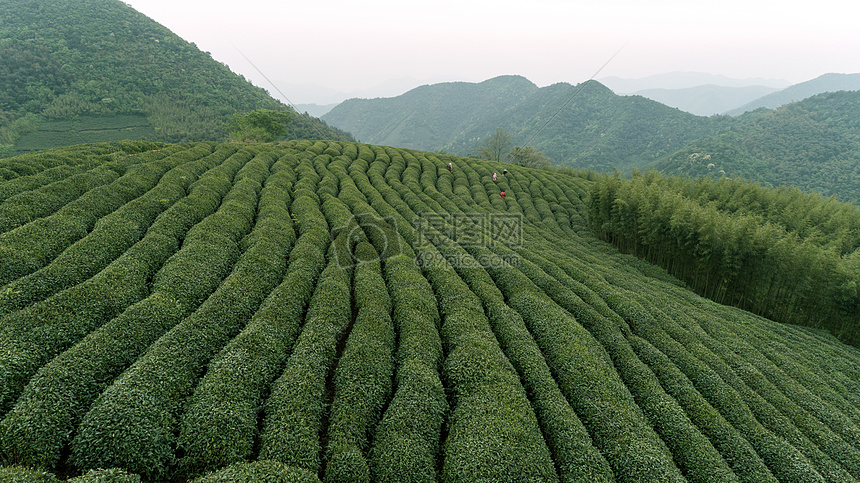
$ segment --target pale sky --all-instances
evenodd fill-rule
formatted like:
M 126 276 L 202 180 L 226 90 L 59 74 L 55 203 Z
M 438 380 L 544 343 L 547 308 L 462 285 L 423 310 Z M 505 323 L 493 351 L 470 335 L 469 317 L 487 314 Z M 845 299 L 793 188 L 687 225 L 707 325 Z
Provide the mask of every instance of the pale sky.
M 638 78 L 670 72 L 701 72 L 737 78 L 783 79 L 795 84 L 828 73 L 860 73 L 860 29 L 856 24 L 860 8 L 845 0 L 790 1 L 728 0 L 712 1 L 636 0 L 472 0 L 420 2 L 384 0 L 345 1 L 337 0 L 276 1 L 258 0 L 126 0 L 132 7 L 157 21 L 274 95 L 274 89 L 239 52 L 246 56 L 290 98 L 297 103 L 312 103 L 295 85 L 312 84 L 343 92 L 352 92 L 407 78 L 416 85 L 447 81 L 479 82 L 505 73 L 523 75 L 541 87 L 558 82 L 578 83 L 589 79 L 611 58 L 595 78 L 608 77 Z

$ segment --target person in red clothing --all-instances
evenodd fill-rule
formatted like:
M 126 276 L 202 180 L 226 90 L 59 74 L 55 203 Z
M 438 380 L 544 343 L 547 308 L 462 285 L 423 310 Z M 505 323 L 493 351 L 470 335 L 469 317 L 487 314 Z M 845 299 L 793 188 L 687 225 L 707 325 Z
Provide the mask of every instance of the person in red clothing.
M 506 194 L 504 193 L 506 192 L 502 191 L 500 193 L 501 198 L 504 199 Z

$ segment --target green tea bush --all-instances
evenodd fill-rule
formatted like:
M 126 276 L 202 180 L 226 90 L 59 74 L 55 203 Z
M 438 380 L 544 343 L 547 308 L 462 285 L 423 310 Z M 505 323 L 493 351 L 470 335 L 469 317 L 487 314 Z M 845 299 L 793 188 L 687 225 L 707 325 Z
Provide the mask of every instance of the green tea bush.
M 118 314 L 147 295 L 147 282 L 178 246 L 176 239 L 156 234 L 145 238 L 94 277 L 80 284 L 62 291 L 43 301 L 1 317 L 0 345 L 5 350 L 0 356 L 2 361 L 0 375 L 0 407 L 3 413 L 8 410 L 33 373 L 50 359 L 76 342 L 100 325 Z
M 317 278 L 325 266 L 324 252 L 329 242 L 327 226 L 315 229 L 306 219 L 320 215 L 318 205 L 307 204 L 308 211 L 303 211 L 297 200 L 293 204 L 302 232 L 289 256 L 287 272 L 283 280 L 266 299 L 242 332 L 220 351 L 210 364 L 206 374 L 195 390 L 183 417 L 178 446 L 184 450 L 185 456 L 179 462 L 179 474 L 192 475 L 251 458 L 258 436 L 258 412 L 273 381 L 282 374 L 284 366 L 301 327 L 305 310 L 312 296 Z
M 356 317 L 334 375 L 334 393 L 327 435 L 325 481 L 370 481 L 370 468 L 364 456 L 369 448 L 369 439 L 391 394 L 394 365 L 395 334 L 391 316 L 392 304 L 382 277 L 379 256 L 370 244 L 363 242 L 356 247 L 356 259 L 363 261 L 355 269 L 354 286 Z
M 169 161 L 160 160 L 146 165 L 137 165 L 126 171 L 124 175 L 109 184 L 105 184 L 89 190 L 80 197 L 64 206 L 50 217 L 40 219 L 0 236 L 0 252 L 5 251 L 14 252 L 14 256 L 0 259 L 0 283 L 4 283 L 36 270 L 21 270 L 25 267 L 41 268 L 72 243 L 86 235 L 92 228 L 98 219 L 153 187 L 164 172 L 171 166 Z M 31 237 L 37 237 L 42 243 L 36 244 L 30 243 Z M 182 160 L 194 155 L 186 151 Z
M 666 392 L 676 399 L 690 419 L 711 442 L 741 481 L 774 481 L 774 478 L 750 445 L 722 416 L 719 412 L 704 399 L 680 371 L 658 351 L 654 349 L 645 340 L 629 334 L 630 345 L 659 379 Z M 584 283 L 579 283 L 567 278 L 556 270 L 548 272 L 560 280 L 564 280 L 592 308 L 613 323 L 603 324 L 607 327 L 616 326 L 624 328 L 626 324 L 607 306 L 594 290 L 602 292 L 608 289 L 607 284 L 571 265 L 570 260 L 562 260 L 559 266 L 565 269 L 568 275 Z M 545 267 L 550 268 L 546 259 L 537 254 L 520 251 L 519 253 L 530 258 Z
M 357 160 L 363 160 L 368 165 L 374 161 L 375 155 L 373 149 L 369 146 L 365 144 L 361 143 L 354 143 L 355 146 L 357 146 L 358 150 Z
M 112 468 L 108 469 L 97 469 L 91 470 L 81 476 L 68 479 L 69 483 L 140 483 L 141 479 L 139 475 L 128 472 L 120 468 Z
M 640 360 L 627 342 L 618 323 L 608 320 L 587 304 L 565 284 L 578 284 L 550 262 L 539 258 L 540 266 L 534 264 L 530 261 L 521 259 L 519 265 L 520 270 L 569 313 L 598 340 L 607 351 L 625 384 L 669 448 L 688 479 L 692 481 L 736 481 L 735 477 L 723 459 L 710 443 L 689 420 L 684 411 L 675 400 L 665 393 L 653 372 Z
M 567 313 L 537 289 L 530 280 L 517 271 L 491 268 L 489 272 L 507 298 L 510 305 L 522 315 L 530 331 L 547 359 L 560 387 L 589 430 L 594 440 L 619 478 L 674 480 L 682 479 L 680 471 L 675 467 L 668 450 L 639 409 L 612 364 L 611 360 L 600 344 Z M 613 407 L 611 418 L 598 408 Z
M 6 235 L 29 229 L 54 245 L 44 250 L 22 235 L 40 254 L 0 244 L 0 257 L 10 254 L 24 275 L 0 284 L 0 460 L 7 465 L 23 462 L 66 473 L 113 465 L 122 469 L 92 471 L 81 481 L 139 481 L 182 481 L 215 471 L 195 481 L 452 481 L 756 481 L 853 481 L 859 474 L 860 353 L 820 331 L 784 326 L 700 299 L 664 271 L 616 251 L 587 230 L 585 203 L 596 177 L 513 166 L 494 183 L 490 176 L 504 165 L 403 149 L 345 143 L 295 141 L 253 146 L 201 144 L 128 155 L 136 146 L 91 145 L 4 163 L 16 181 L 0 183 L 1 202 L 51 186 L 60 172 L 75 176 L 98 167 L 116 174 L 113 193 L 97 187 Z M 522 246 L 492 245 L 492 232 L 476 221 L 499 212 L 523 215 Z M 347 280 L 329 294 L 346 302 L 325 304 L 331 320 L 310 302 L 322 289 L 327 254 Z M 437 233 L 414 224 L 424 214 L 440 215 Z M 49 238 L 55 229 L 68 230 L 67 241 Z
M 6 167 L 0 167 L 0 181 L 7 181 L 16 179 L 19 177 L 18 173 Z M 27 176 L 36 176 L 34 174 Z
M 695 388 L 689 379 L 663 354 L 642 338 L 635 336 L 630 336 L 631 345 L 642 360 L 650 366 L 667 392 L 673 396 L 683 408 L 692 421 L 711 441 L 741 481 L 749 482 L 766 481 L 777 481 L 751 445 Z
M 238 463 L 220 470 L 192 480 L 193 483 L 320 483 L 320 481 L 316 474 L 308 470 L 287 465 L 276 461 L 258 460 L 259 461 Z
M 370 454 L 371 482 L 424 482 L 431 483 L 437 481 L 437 462 L 442 425 L 448 408 L 443 387 L 437 371 L 415 357 L 398 364 L 394 394 L 377 429 Z
M 336 238 L 343 234 L 348 240 L 350 247 L 358 242 L 366 240 L 366 236 L 357 222 L 356 218 L 342 200 L 331 196 L 325 193 L 323 196 L 322 210 L 331 229 L 331 237 Z M 342 260 L 341 263 L 347 263 L 347 260 Z
M 325 402 L 324 397 L 327 378 L 335 357 L 339 338 L 351 322 L 351 305 L 350 272 L 339 265 L 334 243 L 329 249 L 328 265 L 320 277 L 309 306 L 304 325 L 282 375 L 272 386 L 272 392 L 265 405 L 264 428 L 261 437 L 260 458 L 278 461 L 315 472 L 321 469 L 320 453 L 322 448 L 319 440 Z
M 340 143 L 342 155 L 347 159 L 351 161 L 357 159 L 359 153 L 360 145 L 357 143 Z
M 585 450 L 582 460 L 576 460 L 573 454 L 567 453 L 556 455 L 560 462 L 556 463 L 560 469 L 559 473 L 565 481 L 579 481 L 584 477 L 595 480 L 612 481 L 612 473 L 605 461 L 592 446 L 590 451 Z M 560 449 L 564 443 L 570 443 L 577 444 L 579 448 L 590 446 L 590 439 L 579 424 L 581 435 L 577 441 L 576 435 L 565 434 L 556 438 L 551 438 L 552 443 L 556 443 L 553 449 Z M 556 420 L 552 422 L 558 427 L 558 425 L 565 425 L 565 430 L 569 428 L 570 421 L 560 421 Z M 587 469 L 582 467 L 582 461 L 588 461 L 595 464 Z M 460 261 L 465 260 L 461 253 L 454 253 L 456 260 Z M 568 415 L 576 419 L 575 415 L 568 405 L 564 402 L 569 411 Z M 442 244 L 448 249 L 456 251 L 458 247 Z M 427 209 L 426 205 L 416 207 L 422 211 Z M 563 396 L 557 392 L 557 396 L 564 401 Z M 544 413 L 545 420 L 551 417 Z M 482 259 L 486 259 L 487 254 L 483 254 Z M 498 260 L 489 262 L 498 264 Z M 460 263 L 458 267 L 465 269 Z M 529 333 L 523 327 L 524 333 Z M 585 441 L 580 440 L 584 435 Z M 433 237 L 434 240 L 440 237 Z M 543 356 L 539 356 L 542 361 Z M 552 380 L 551 375 L 548 380 Z
M 432 289 L 415 265 L 413 259 L 404 254 L 385 259 L 383 271 L 393 306 L 392 317 L 398 337 L 395 355 L 396 366 L 394 394 L 380 421 L 369 456 L 372 480 L 380 482 L 409 481 L 436 481 L 437 473 L 436 465 L 443 421 L 448 407 L 438 369 L 442 359 L 442 344 L 438 331 L 440 319 Z
M 328 147 L 324 150 L 323 154 L 325 154 L 333 158 L 342 155 L 342 146 L 338 143 L 334 141 L 328 141 Z
M 815 353 L 817 348 L 824 354 L 833 341 L 817 341 L 805 340 L 792 328 L 775 326 L 772 322 L 750 316 L 750 324 L 726 326 L 722 315 L 709 314 L 698 308 L 689 314 L 696 320 L 684 327 L 733 347 L 737 344 L 741 351 L 739 355 L 749 354 L 745 359 L 751 363 L 787 396 L 810 413 L 814 414 L 854 446 L 858 446 L 855 420 L 860 416 L 860 411 L 851 401 L 853 393 L 827 376 L 823 369 L 831 365 L 834 358 Z M 779 330 L 784 328 L 795 333 L 792 339 L 773 337 L 773 329 Z
M 60 481 L 56 476 L 46 471 L 23 466 L 2 466 L 0 469 L 0 481 L 11 483 L 56 483 Z
M 120 466 L 140 474 L 147 479 L 164 477 L 174 459 L 173 449 L 178 428 L 178 411 L 183 399 L 189 394 L 202 369 L 226 342 L 239 332 L 272 288 L 281 281 L 291 237 L 263 241 L 247 249 L 231 273 L 211 296 L 192 314 L 161 337 L 101 395 L 83 419 L 72 443 L 72 460 L 80 470 L 102 466 Z M 250 227 L 249 219 L 253 219 L 257 203 L 246 199 L 256 197 L 262 178 L 269 172 L 252 166 L 245 171 L 256 175 L 240 178 L 219 211 L 190 230 L 186 243 L 228 242 L 237 245 Z M 249 162 L 269 166 L 273 159 L 262 154 Z M 173 294 L 180 296 L 191 286 L 182 281 Z M 155 279 L 153 290 L 165 287 L 166 281 Z
M 167 172 L 153 189 L 98 221 L 90 233 L 64 251 L 48 265 L 37 271 L 8 284 L 12 294 L 0 300 L 0 315 L 24 307 L 91 277 L 124 252 L 134 243 L 140 240 L 157 216 L 186 195 L 187 188 L 202 172 L 220 162 L 233 150 L 217 151 L 211 155 L 183 163 Z
M 712 366 L 719 369 L 724 380 L 733 386 L 743 398 L 756 417 L 763 425 L 802 453 L 821 475 L 827 480 L 850 478 L 849 473 L 853 467 L 854 458 L 849 457 L 853 452 L 845 442 L 818 421 L 806 414 L 777 390 L 761 375 L 757 369 L 739 357 L 734 352 L 705 334 L 696 339 L 719 359 L 714 358 Z M 669 324 L 665 313 L 651 309 L 654 321 L 676 339 L 685 340 L 692 339 L 691 334 L 675 324 Z M 647 302 L 643 307 L 651 307 Z
M 825 481 L 806 457 L 802 453 L 761 424 L 737 390 L 722 379 L 722 375 L 728 377 L 730 373 L 720 361 L 697 341 L 685 346 L 654 326 L 649 320 L 653 320 L 638 303 L 615 294 L 606 294 L 605 299 L 609 307 L 625 319 L 636 334 L 648 341 L 671 359 L 676 366 L 692 381 L 695 387 L 742 435 L 749 442 L 777 479 L 791 481 Z
M 860 452 L 850 443 L 846 441 L 825 422 L 834 411 L 822 404 L 818 398 L 804 389 L 794 381 L 784 376 L 781 371 L 745 341 L 732 334 L 725 334 L 725 341 L 719 341 L 703 332 L 699 338 L 708 348 L 723 359 L 752 391 L 763 398 L 780 416 L 769 414 L 769 419 L 774 420 L 773 424 L 786 429 L 796 428 L 790 439 L 787 431 L 780 435 L 790 441 L 799 441 L 793 445 L 803 451 L 812 460 L 823 460 L 821 452 L 855 477 L 860 473 Z M 825 477 L 832 478 L 836 476 L 843 477 L 844 473 L 836 470 Z M 857 434 L 857 427 L 852 423 L 852 431 L 844 433 L 849 437 Z M 824 473 L 823 467 L 830 466 L 833 462 L 819 463 L 819 472 Z M 759 421 L 764 420 L 766 416 L 759 416 Z
M 551 481 L 556 479 L 555 471 L 532 410 L 515 371 L 500 349 L 478 300 L 432 245 L 419 248 L 419 256 L 435 262 L 425 264 L 424 269 L 436 295 L 444 321 L 440 331 L 449 356 L 445 360 L 443 373 L 452 391 L 452 407 L 442 475 L 445 480 L 469 481 L 484 478 L 534 478 Z M 496 429 L 488 432 L 476 430 L 481 426 L 490 426 Z M 518 443 L 500 448 L 499 440 Z M 438 234 L 428 234 L 432 238 L 441 238 Z
M 202 301 L 214 291 L 233 267 L 239 254 L 235 241 L 224 238 L 203 238 L 192 234 L 180 251 L 170 258 L 154 278 L 152 294 L 88 335 L 84 340 L 42 368 L 26 388 L 17 405 L 0 424 L 0 444 L 9 459 L 52 468 L 60 458 L 60 450 L 69 442 L 74 427 L 80 420 L 84 412 L 110 381 L 129 365 L 162 334 L 196 309 Z M 222 235 L 230 226 L 220 223 L 212 229 Z M 247 226 L 238 226 L 233 237 L 240 237 Z M 197 233 L 206 225 L 205 219 L 193 229 Z M 257 227 L 267 226 L 262 217 Z M 243 189 L 241 181 L 234 189 Z M 229 201 L 222 209 L 230 208 Z M 207 219 L 219 216 L 220 211 Z
M 800 404 L 820 404 L 816 399 L 820 398 L 820 403 L 832 406 L 825 414 L 828 424 L 856 447 L 860 446 L 860 441 L 857 440 L 857 432 L 851 427 L 856 425 L 855 421 L 860 420 L 860 412 L 857 407 L 848 397 L 851 393 L 840 384 L 830 381 L 808 355 L 798 350 L 799 346 L 792 343 L 787 344 L 768 336 L 740 327 L 738 332 L 745 336 L 746 340 L 754 342 L 761 352 L 766 357 L 789 377 L 798 383 L 800 390 L 799 395 L 789 394 Z M 805 396 L 809 400 L 802 400 Z
M 322 155 L 327 148 L 328 150 L 329 144 L 327 141 L 316 141 L 310 146 L 304 149 L 307 151 L 316 155 Z
M 458 480 L 468 480 L 478 478 L 482 471 L 490 471 L 492 476 L 509 478 L 530 477 L 553 480 L 557 477 L 533 413 L 515 372 L 500 350 L 478 301 L 448 264 L 436 262 L 424 266 L 446 321 L 442 328 L 442 338 L 450 353 L 445 363 L 445 373 L 454 391 L 454 405 L 450 419 L 458 424 L 450 426 L 442 478 Z M 474 427 L 488 424 L 497 428 L 491 437 L 509 441 L 516 441 L 521 445 L 500 453 L 497 444 L 483 439 L 487 433 L 473 431 Z M 426 245 L 420 249 L 419 255 L 432 260 L 442 260 L 435 248 Z M 480 367 L 486 364 L 491 366 L 472 371 L 476 364 Z M 499 411 L 497 404 L 504 405 L 505 411 Z M 483 477 L 494 478 L 485 473 Z
M 487 273 L 477 262 L 471 266 L 463 264 L 453 265 L 460 275 L 482 302 L 494 332 L 503 350 L 516 369 L 529 396 L 559 474 L 559 479 L 564 482 L 587 481 L 615 481 L 608 463 L 593 445 L 590 436 L 573 410 L 560 391 L 540 350 L 526 328 L 521 316 L 504 302 L 504 298 Z M 450 242 L 438 246 L 445 256 L 456 256 L 461 260 L 465 259 L 465 249 Z M 485 263 L 500 264 L 501 260 L 485 252 Z
M 89 171 L 69 177 L 40 188 L 35 191 L 21 194 L 6 199 L 0 206 L 0 233 L 4 233 L 36 219 L 48 216 L 67 204 L 95 188 L 115 181 L 119 176 L 115 171 L 103 166 L 97 166 Z
M 4 201 L 13 196 L 26 192 L 36 190 L 43 186 L 80 174 L 84 168 L 70 165 L 60 165 L 54 167 L 48 168 L 36 174 L 27 176 L 20 177 L 0 183 L 0 202 Z

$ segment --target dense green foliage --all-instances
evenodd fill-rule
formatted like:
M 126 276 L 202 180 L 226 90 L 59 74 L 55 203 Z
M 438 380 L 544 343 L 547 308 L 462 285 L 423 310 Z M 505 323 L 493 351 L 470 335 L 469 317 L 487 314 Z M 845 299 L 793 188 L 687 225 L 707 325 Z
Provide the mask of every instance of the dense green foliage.
M 826 196 L 834 195 L 842 201 L 860 202 L 860 126 L 860 91 L 843 91 L 818 95 L 771 111 L 762 109 L 745 114 L 735 119 L 731 129 L 721 134 L 696 141 L 666 159 L 654 164 L 654 168 L 664 172 L 692 176 L 740 176 L 759 181 L 766 186 L 794 186 Z
M 619 251 L 594 235 L 593 227 L 627 251 L 648 254 L 682 277 L 692 273 L 715 298 L 738 298 L 745 308 L 773 307 L 791 323 L 831 328 L 847 340 L 856 341 L 856 260 L 860 223 L 856 208 L 793 189 L 769 189 L 735 179 L 692 181 L 649 174 L 627 179 L 571 170 L 547 169 L 349 142 L 303 140 L 278 143 L 92 144 L 0 159 L 7 174 L 0 182 L 0 263 L 0 480 L 25 482 L 296 481 L 354 482 L 687 481 L 693 482 L 858 481 L 860 475 L 860 351 L 815 328 L 783 324 L 699 296 L 661 268 Z M 748 264 L 771 277 L 767 285 L 738 268 Z M 686 252 L 669 234 L 711 251 Z M 766 252 L 749 254 L 747 239 L 768 245 Z M 738 236 L 716 246 L 726 229 Z
M 268 109 L 259 109 L 245 114 L 235 113 L 233 117 L 226 127 L 231 137 L 234 141 L 255 142 L 269 142 L 273 141 L 287 133 L 286 125 L 291 121 L 291 117 L 288 113 L 275 111 Z
M 313 138 L 352 139 L 347 133 L 330 128 L 317 119 L 296 113 L 190 43 L 118 0 L 78 0 L 73 5 L 57 0 L 1 0 L 0 5 L 4 20 L 0 23 L 0 157 L 16 151 L 41 149 L 72 144 L 130 139 L 146 139 L 172 142 L 226 139 L 224 125 L 235 112 L 246 112 L 262 108 L 291 112 L 296 118 L 285 134 L 290 138 Z
M 696 291 L 719 302 L 731 304 L 779 321 L 827 328 L 845 340 L 857 344 L 860 340 L 860 303 L 858 263 L 860 256 L 860 211 L 854 205 L 803 193 L 796 189 L 766 189 L 745 180 L 724 178 L 719 181 L 663 177 L 654 171 L 643 175 L 636 172 L 631 180 L 606 175 L 593 185 L 590 200 L 590 223 L 599 235 L 625 252 L 635 254 L 663 267 L 689 284 Z

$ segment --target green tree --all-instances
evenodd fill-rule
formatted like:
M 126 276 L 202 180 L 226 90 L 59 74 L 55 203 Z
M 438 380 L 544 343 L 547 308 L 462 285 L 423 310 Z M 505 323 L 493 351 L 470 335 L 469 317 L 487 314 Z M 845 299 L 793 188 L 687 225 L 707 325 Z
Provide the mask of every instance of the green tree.
M 478 155 L 482 158 L 494 161 L 501 161 L 510 150 L 511 144 L 512 144 L 510 134 L 505 130 L 501 128 L 497 128 L 494 134 L 487 138 L 484 142 L 478 149 Z
M 291 117 L 289 113 L 285 111 L 275 111 L 267 109 L 259 109 L 246 114 L 234 113 L 233 118 L 225 127 L 232 139 L 237 141 L 254 142 L 270 142 L 287 133 L 286 124 L 291 121 Z
M 549 160 L 545 154 L 533 147 L 529 146 L 524 147 L 520 146 L 515 146 L 508 156 L 511 162 L 524 166 L 533 167 L 544 167 L 550 165 Z

